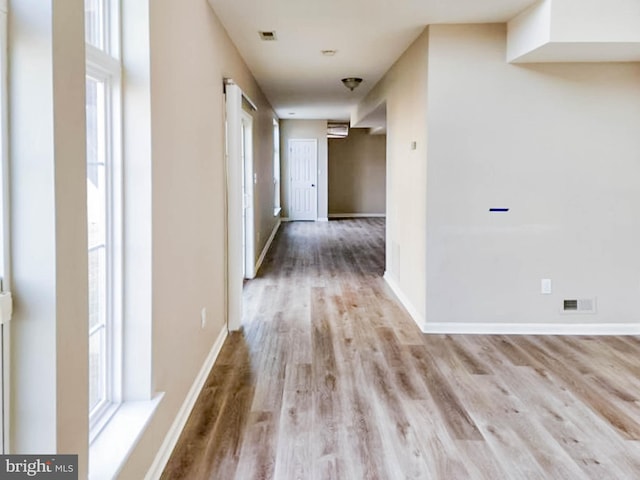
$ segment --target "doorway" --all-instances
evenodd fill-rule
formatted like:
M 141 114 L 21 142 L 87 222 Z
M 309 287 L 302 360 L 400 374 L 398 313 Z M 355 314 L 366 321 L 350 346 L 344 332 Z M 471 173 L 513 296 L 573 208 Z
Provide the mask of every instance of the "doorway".
M 317 193 L 318 159 L 318 150 L 317 139 L 291 139 L 288 144 L 289 152 L 289 182 L 290 180 L 289 216 L 291 220 L 302 220 L 313 221 L 317 220 L 318 197 Z
M 225 79 L 224 85 L 225 119 L 225 139 L 224 146 L 226 178 L 226 258 L 227 282 L 225 283 L 227 323 L 229 331 L 240 330 L 242 323 L 242 303 L 243 279 L 255 277 L 254 206 L 253 191 L 255 183 L 253 164 L 253 117 L 243 106 L 253 112 L 258 111 L 256 106 L 231 79 Z

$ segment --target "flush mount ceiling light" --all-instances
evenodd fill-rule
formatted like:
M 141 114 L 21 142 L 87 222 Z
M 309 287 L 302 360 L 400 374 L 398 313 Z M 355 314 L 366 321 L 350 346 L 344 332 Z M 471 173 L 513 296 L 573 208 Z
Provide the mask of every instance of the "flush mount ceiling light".
M 275 31 L 258 31 L 259 35 L 262 40 L 267 41 L 274 41 L 277 39 Z
M 351 90 L 352 91 L 361 84 L 363 80 L 362 78 L 354 77 L 348 77 L 341 80 L 345 87 Z

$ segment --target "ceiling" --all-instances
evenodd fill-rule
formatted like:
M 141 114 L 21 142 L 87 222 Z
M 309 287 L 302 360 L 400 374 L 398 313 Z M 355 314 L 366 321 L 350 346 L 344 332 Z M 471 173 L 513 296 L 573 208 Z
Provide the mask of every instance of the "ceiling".
M 535 2 L 535 0 L 240 0 L 208 0 L 280 118 L 348 120 L 352 109 L 369 91 L 429 23 L 476 23 L 505 22 Z M 349 76 L 363 77 L 364 82 L 351 93 L 339 80 Z M 258 31 L 276 31 L 277 41 L 262 41 Z M 337 50 L 335 56 L 323 56 L 321 50 Z

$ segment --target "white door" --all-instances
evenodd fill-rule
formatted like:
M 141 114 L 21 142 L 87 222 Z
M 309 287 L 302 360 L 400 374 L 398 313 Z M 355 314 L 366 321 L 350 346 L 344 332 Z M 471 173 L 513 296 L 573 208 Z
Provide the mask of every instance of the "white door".
M 315 221 L 317 218 L 317 139 L 295 139 L 289 141 L 289 168 L 290 188 L 289 217 L 292 220 L 310 220 Z

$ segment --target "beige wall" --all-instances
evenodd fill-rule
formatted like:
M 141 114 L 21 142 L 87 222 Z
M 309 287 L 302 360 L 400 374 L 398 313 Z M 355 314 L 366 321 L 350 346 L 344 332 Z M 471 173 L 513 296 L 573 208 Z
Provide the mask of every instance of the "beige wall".
M 318 220 L 328 219 L 328 154 L 327 131 L 327 121 L 323 120 L 287 120 L 280 121 L 281 155 L 281 176 L 282 194 L 281 198 L 282 206 L 282 217 L 288 217 L 289 213 L 288 207 L 289 199 L 289 185 L 288 164 L 289 154 L 288 143 L 290 139 L 316 139 L 318 143 Z
M 151 385 L 134 388 L 135 378 L 125 372 L 128 400 L 148 398 L 149 390 L 166 394 L 120 474 L 120 478 L 143 479 L 216 339 L 225 328 L 225 202 L 223 77 L 232 77 L 257 104 L 254 122 L 258 255 L 278 220 L 273 215 L 273 111 L 207 2 L 199 0 L 127 2 L 126 11 L 138 14 L 140 37 L 129 21 L 124 23 L 125 40 L 136 44 L 124 49 L 124 113 L 125 192 L 136 201 L 125 206 L 125 222 L 128 227 L 124 234 L 128 265 L 138 265 L 146 273 L 124 271 L 127 293 L 137 284 L 150 305 L 125 302 L 125 316 L 136 325 L 136 312 L 152 318 L 153 340 Z M 23 0 L 10 2 L 10 91 L 13 275 L 11 287 L 15 294 L 15 314 L 11 332 L 12 410 L 12 451 L 24 453 L 76 453 L 80 455 L 80 478 L 86 478 L 88 445 L 87 259 L 84 96 L 85 68 L 83 0 L 51 2 Z M 207 325 L 201 329 L 201 309 L 207 309 Z
M 366 120 L 367 115 L 377 110 L 386 102 L 387 133 L 386 170 L 386 276 L 403 294 L 415 317 L 423 318 L 425 313 L 426 269 L 426 196 L 425 187 L 427 180 L 427 99 L 428 31 L 426 29 L 392 67 L 359 105 L 352 119 L 352 124 L 357 127 L 359 122 Z M 415 141 L 415 150 L 411 147 Z
M 276 223 L 273 213 L 272 157 L 273 153 L 272 110 L 227 34 L 207 2 L 198 0 L 181 1 L 159 0 L 150 3 L 152 177 L 152 261 L 153 365 L 155 390 L 167 393 L 122 473 L 122 478 L 143 478 L 180 408 L 188 391 L 220 332 L 225 328 L 225 273 L 224 126 L 223 77 L 231 77 L 257 105 L 253 123 L 255 172 L 258 179 L 255 196 L 256 237 L 261 236 L 255 252 L 258 256 Z M 200 325 L 202 308 L 207 310 L 207 324 L 203 330 Z
M 580 323 L 623 323 L 640 321 L 636 306 L 640 281 L 640 226 L 637 219 L 640 202 L 640 137 L 635 126 L 640 125 L 640 64 L 546 64 L 519 66 L 505 63 L 505 26 L 430 26 L 429 55 L 429 99 L 427 201 L 427 322 Z M 597 315 L 561 315 L 562 298 L 597 298 Z M 549 277 L 553 283 L 553 295 L 540 295 L 540 279 Z M 508 214 L 489 214 L 489 207 L 510 207 Z
M 339 138 L 328 139 L 329 191 L 329 214 L 384 214 L 385 210 L 386 135 L 370 135 L 368 129 L 352 128 L 346 138 Z

